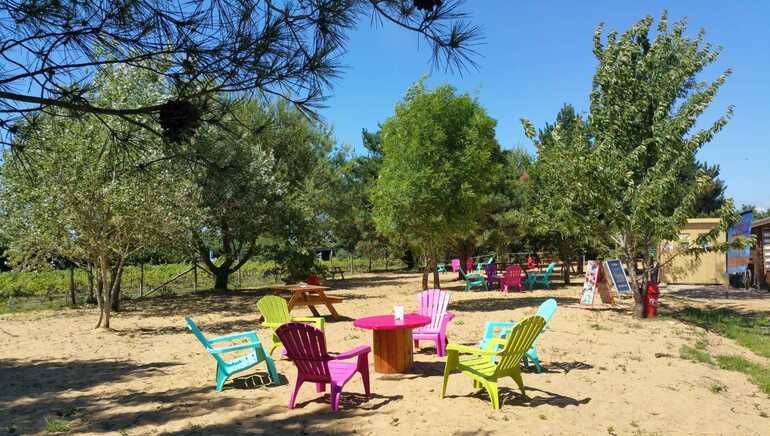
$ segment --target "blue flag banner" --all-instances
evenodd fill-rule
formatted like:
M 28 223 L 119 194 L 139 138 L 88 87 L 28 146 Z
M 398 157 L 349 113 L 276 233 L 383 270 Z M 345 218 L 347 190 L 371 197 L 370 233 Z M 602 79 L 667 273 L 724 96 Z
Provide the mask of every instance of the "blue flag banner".
M 744 273 L 748 267 L 750 256 L 750 246 L 742 249 L 728 249 L 727 256 L 727 274 Z M 741 219 L 734 225 L 728 228 L 727 235 L 728 241 L 732 241 L 736 237 L 744 236 L 746 237 L 751 236 L 752 211 L 746 211 L 741 215 Z

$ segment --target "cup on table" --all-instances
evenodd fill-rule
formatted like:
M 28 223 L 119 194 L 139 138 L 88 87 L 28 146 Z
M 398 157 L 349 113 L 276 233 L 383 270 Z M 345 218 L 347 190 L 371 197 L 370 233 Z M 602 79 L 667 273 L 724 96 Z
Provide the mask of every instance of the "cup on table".
M 394 319 L 398 321 L 403 321 L 404 319 L 404 307 L 399 305 L 395 306 L 394 307 Z

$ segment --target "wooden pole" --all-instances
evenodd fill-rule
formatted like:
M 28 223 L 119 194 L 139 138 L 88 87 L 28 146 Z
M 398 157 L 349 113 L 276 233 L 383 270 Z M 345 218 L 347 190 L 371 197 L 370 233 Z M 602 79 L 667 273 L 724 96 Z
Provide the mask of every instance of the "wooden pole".
M 238 269 L 237 274 L 237 286 L 239 290 L 241 287 L 241 269 Z
M 193 266 L 193 292 L 197 292 L 198 284 L 197 266 L 197 262 L 195 262 Z
M 353 273 L 353 259 L 352 255 L 349 255 L 349 263 L 350 273 Z
M 141 298 L 144 294 L 144 262 L 140 263 L 140 274 L 139 293 Z

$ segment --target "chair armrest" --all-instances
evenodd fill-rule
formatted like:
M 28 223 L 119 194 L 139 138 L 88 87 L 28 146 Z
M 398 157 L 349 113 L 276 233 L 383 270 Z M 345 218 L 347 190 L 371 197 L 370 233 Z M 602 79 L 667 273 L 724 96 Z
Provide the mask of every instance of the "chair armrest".
M 504 346 L 505 345 L 507 341 L 506 339 L 496 338 L 492 338 L 487 341 L 486 347 L 487 347 L 486 351 L 491 353 L 495 353 L 495 347 L 498 345 Z
M 260 324 L 274 330 L 284 324 L 286 323 L 276 322 L 268 322 L 264 321 Z
M 251 338 L 258 342 L 258 339 L 254 331 L 247 331 L 249 332 L 244 332 L 227 335 L 208 339 L 209 343 L 214 343 L 226 341 L 232 341 L 232 340 L 244 338 L 244 337 Z
M 496 328 L 503 329 L 511 329 L 515 326 L 515 322 L 509 322 L 487 321 L 485 328 L 484 339 L 490 339 L 494 337 L 494 332 Z
M 343 360 L 358 356 L 362 354 L 366 354 L 371 351 L 371 347 L 366 345 L 362 345 L 346 352 L 337 354 L 331 357 L 335 360 Z
M 312 323 L 316 325 L 320 330 L 324 330 L 325 320 L 321 317 L 292 317 L 291 320 L 293 322 L 299 322 Z
M 258 342 L 252 342 L 223 347 L 213 348 L 209 348 L 208 351 L 213 354 L 230 352 L 249 348 L 261 347 L 261 343 L 257 341 Z
M 487 351 L 474 347 L 457 344 L 450 343 L 445 350 L 450 351 L 472 354 L 482 356 L 492 356 L 497 355 L 500 353 L 491 352 Z

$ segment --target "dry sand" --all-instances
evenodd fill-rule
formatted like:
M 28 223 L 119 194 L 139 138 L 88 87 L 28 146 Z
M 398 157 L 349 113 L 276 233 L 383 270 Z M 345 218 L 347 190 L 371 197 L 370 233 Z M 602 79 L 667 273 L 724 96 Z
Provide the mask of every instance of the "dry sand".
M 625 306 L 615 310 L 588 311 L 577 307 L 577 287 L 503 295 L 498 292 L 463 292 L 451 273 L 441 275 L 452 292 L 450 309 L 456 316 L 448 328 L 450 341 L 476 345 L 487 320 L 512 320 L 533 314 L 542 300 L 554 296 L 560 305 L 539 347 L 547 373 L 524 372 L 528 398 L 521 397 L 512 379 L 501 380 L 502 410 L 493 412 L 485 392 L 473 389 L 471 380 L 457 373 L 450 377 L 447 399 L 438 399 L 444 362 L 435 355 L 432 347 L 416 353 L 413 372 L 399 376 L 372 373 L 372 397 L 366 399 L 358 375 L 344 389 L 339 413 L 330 412 L 328 394 L 317 394 L 311 384 L 302 388 L 294 411 L 286 407 L 296 371 L 290 361 L 276 361 L 284 383 L 267 387 L 264 366 L 226 384 L 224 392 L 216 393 L 213 384 L 215 363 L 184 325 L 183 316 L 192 316 L 207 336 L 254 329 L 263 342 L 269 342 L 269 331 L 259 326 L 253 303 L 266 290 L 165 298 L 131 304 L 113 319 L 114 332 L 95 331 L 96 311 L 91 309 L 0 316 L 0 433 L 13 426 L 18 434 L 44 433 L 46 416 L 68 421 L 73 433 L 110 434 L 302 434 L 325 433 L 388 434 L 673 434 L 770 434 L 770 400 L 742 374 L 680 359 L 679 346 L 705 339 L 712 354 L 752 354 L 731 341 L 672 319 L 633 320 Z M 386 273 L 362 275 L 333 283 L 333 294 L 348 297 L 338 308 L 349 320 L 327 323 L 326 336 L 331 351 L 343 351 L 359 344 L 371 344 L 371 332 L 352 328 L 352 318 L 390 312 L 396 303 L 413 309 L 420 279 L 416 274 Z M 683 305 L 726 304 L 745 310 L 770 311 L 770 294 L 733 291 L 725 298 L 724 292 L 678 288 L 662 296 L 675 308 Z M 711 390 L 716 384 L 725 388 L 718 393 Z M 304 308 L 295 314 L 310 315 Z

